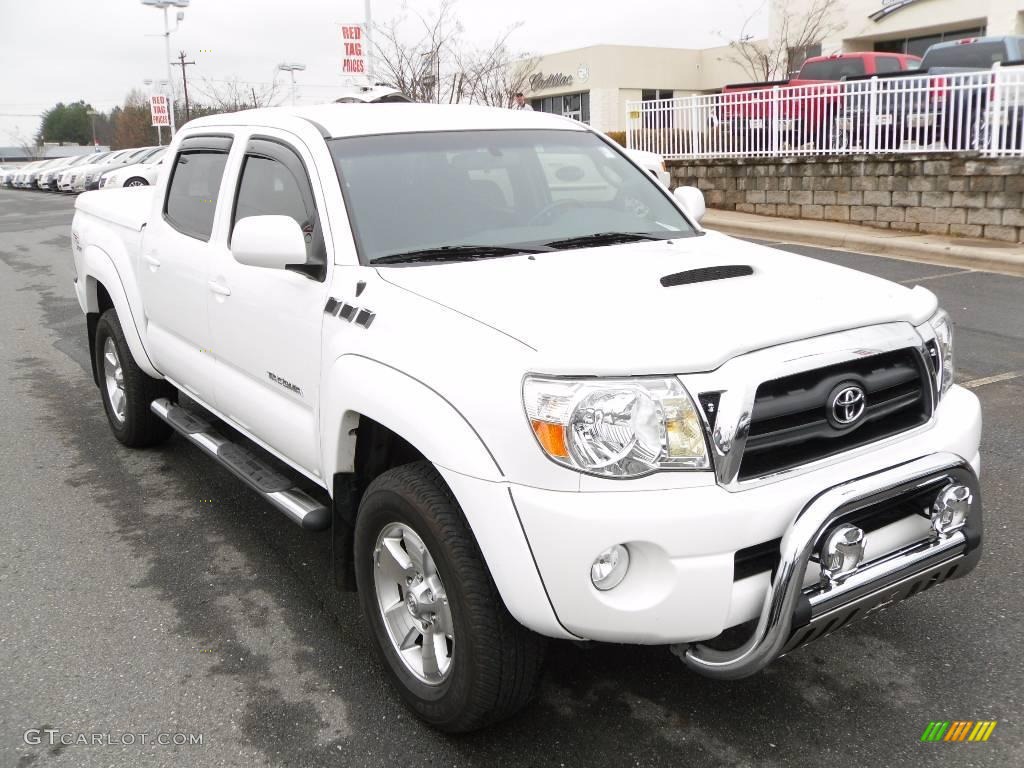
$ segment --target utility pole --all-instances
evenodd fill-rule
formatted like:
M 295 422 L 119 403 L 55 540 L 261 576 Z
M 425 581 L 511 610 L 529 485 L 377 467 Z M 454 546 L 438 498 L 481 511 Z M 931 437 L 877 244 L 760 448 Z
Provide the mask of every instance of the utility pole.
M 255 89 L 254 87 L 251 87 L 252 96 L 253 100 L 253 105 L 254 109 L 259 107 L 257 100 Z
M 189 65 L 194 65 L 195 61 L 186 61 L 186 53 L 181 50 L 178 57 L 179 63 L 170 62 L 174 65 L 181 67 L 183 83 L 183 87 L 185 108 L 186 122 L 190 120 L 190 107 L 187 86 L 187 80 L 186 67 Z

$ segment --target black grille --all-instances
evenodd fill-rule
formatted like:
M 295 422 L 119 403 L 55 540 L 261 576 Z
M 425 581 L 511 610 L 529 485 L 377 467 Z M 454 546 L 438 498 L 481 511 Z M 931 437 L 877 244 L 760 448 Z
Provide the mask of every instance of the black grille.
M 663 287 L 668 287 L 753 275 L 753 268 L 747 265 L 727 265 L 714 267 L 698 268 L 661 277 L 660 282 Z
M 762 383 L 756 392 L 749 434 L 739 473 L 740 480 L 761 476 L 797 466 L 892 436 L 926 422 L 930 415 L 929 380 L 919 353 L 908 348 L 809 371 Z M 828 416 L 829 399 L 839 385 L 857 384 L 864 390 L 866 402 L 864 414 L 850 427 L 842 428 L 832 425 Z

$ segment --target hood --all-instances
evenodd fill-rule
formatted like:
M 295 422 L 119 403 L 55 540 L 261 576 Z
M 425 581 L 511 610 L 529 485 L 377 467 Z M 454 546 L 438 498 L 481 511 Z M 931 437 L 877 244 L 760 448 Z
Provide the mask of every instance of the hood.
M 843 267 L 708 232 L 702 236 L 667 242 L 647 242 L 477 261 L 378 268 L 379 275 L 392 284 L 454 310 L 516 338 L 537 351 L 534 371 L 565 374 L 626 375 L 711 371 L 736 355 L 787 342 L 879 323 L 904 321 L 917 325 L 927 321 L 938 305 L 934 295 L 922 287 L 910 288 Z M 660 278 L 684 271 L 726 265 L 750 266 L 752 275 L 663 287 Z

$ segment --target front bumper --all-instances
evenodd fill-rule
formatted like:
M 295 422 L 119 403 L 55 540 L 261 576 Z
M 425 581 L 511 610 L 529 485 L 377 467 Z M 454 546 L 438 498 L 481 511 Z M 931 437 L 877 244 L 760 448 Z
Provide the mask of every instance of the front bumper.
M 738 491 L 729 491 L 715 483 L 711 473 L 663 473 L 646 481 L 676 482 L 678 487 L 635 490 L 644 483 L 606 481 L 593 491 L 563 492 L 510 484 L 511 496 L 551 606 L 561 626 L 578 637 L 611 642 L 672 645 L 714 639 L 726 629 L 759 618 L 772 580 L 768 570 L 744 575 L 737 568 L 737 552 L 783 539 L 805 508 L 822 492 L 856 478 L 877 475 L 914 459 L 942 453 L 954 454 L 978 472 L 981 413 L 975 394 L 954 386 L 939 405 L 928 426 L 810 471 Z M 867 534 L 867 561 L 923 538 L 930 528 L 927 519 L 897 521 Z M 606 592 L 597 591 L 589 580 L 590 567 L 598 553 L 615 544 L 625 544 L 630 552 L 630 568 L 620 586 Z M 501 556 L 482 547 L 488 560 Z
M 674 646 L 673 651 L 682 657 L 688 666 L 707 676 L 724 679 L 741 678 L 757 672 L 779 656 L 842 627 L 853 619 L 914 595 L 946 579 L 966 574 L 979 562 L 982 519 L 980 492 L 975 472 L 959 456 L 945 453 L 930 455 L 880 473 L 853 480 L 830 489 L 807 504 L 781 541 L 779 563 L 766 593 L 758 624 L 743 646 L 724 651 L 701 644 Z M 830 529 L 859 512 L 922 491 L 931 497 L 952 481 L 971 488 L 973 501 L 965 526 L 944 536 L 932 532 L 893 552 L 861 564 L 842 582 L 806 585 L 806 569 L 815 560 L 817 548 Z

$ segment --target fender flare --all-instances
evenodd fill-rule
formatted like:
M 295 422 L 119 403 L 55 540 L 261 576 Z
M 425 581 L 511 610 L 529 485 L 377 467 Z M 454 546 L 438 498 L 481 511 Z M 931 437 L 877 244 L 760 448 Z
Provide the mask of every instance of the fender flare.
M 435 465 L 479 479 L 498 481 L 505 479 L 500 465 L 469 421 L 455 406 L 427 384 L 385 363 L 357 354 L 340 355 L 324 373 L 321 384 L 321 449 L 325 477 L 354 471 L 356 432 L 360 415 L 368 417 L 398 434 Z M 415 419 L 402 418 L 409 413 L 417 414 Z
M 158 371 L 149 357 L 144 345 L 139 327 L 142 320 L 141 308 L 138 313 L 134 312 L 125 287 L 114 261 L 108 253 L 94 245 L 88 245 L 83 249 L 82 261 L 85 283 L 86 313 L 98 313 L 97 288 L 98 284 L 102 284 L 114 305 L 130 350 L 135 361 L 142 370 L 153 378 L 162 379 L 163 375 Z

